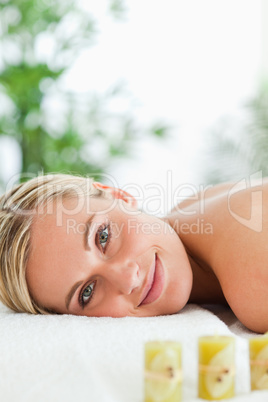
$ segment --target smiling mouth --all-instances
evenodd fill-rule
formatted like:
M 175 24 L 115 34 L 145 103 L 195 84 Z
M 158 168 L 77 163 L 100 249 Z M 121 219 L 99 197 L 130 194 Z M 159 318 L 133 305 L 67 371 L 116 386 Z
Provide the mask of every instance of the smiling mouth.
M 162 293 L 164 285 L 164 272 L 162 264 L 157 254 L 155 254 L 155 258 L 149 272 L 147 282 L 144 287 L 140 304 L 139 303 L 138 308 L 139 306 L 151 303 L 158 299 Z

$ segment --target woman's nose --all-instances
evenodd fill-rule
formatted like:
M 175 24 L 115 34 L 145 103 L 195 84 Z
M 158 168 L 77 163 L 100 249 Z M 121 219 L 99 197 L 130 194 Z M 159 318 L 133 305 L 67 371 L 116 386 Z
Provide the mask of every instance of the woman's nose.
M 106 273 L 107 279 L 113 286 L 119 292 L 127 295 L 132 293 L 133 290 L 141 285 L 141 282 L 139 272 L 139 265 L 134 261 L 127 260 L 129 261 L 121 262 L 107 263 L 106 269 Z

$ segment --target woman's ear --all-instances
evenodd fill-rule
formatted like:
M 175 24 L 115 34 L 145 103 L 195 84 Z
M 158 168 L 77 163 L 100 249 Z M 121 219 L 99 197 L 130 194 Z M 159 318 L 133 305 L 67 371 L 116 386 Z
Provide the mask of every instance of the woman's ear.
M 136 209 L 138 208 L 137 201 L 134 196 L 125 191 L 114 187 L 108 186 L 98 182 L 93 182 L 92 185 L 97 189 L 103 190 L 109 192 L 114 198 L 121 199 L 134 209 Z

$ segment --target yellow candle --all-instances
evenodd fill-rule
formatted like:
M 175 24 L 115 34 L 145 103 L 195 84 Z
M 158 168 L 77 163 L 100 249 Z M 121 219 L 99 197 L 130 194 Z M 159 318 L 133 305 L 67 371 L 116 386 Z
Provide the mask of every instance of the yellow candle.
M 259 390 L 268 389 L 268 333 L 261 337 L 256 337 L 249 340 L 250 360 L 251 384 L 251 390 Z
M 154 341 L 145 343 L 145 395 L 144 402 L 181 402 L 182 386 L 181 355 L 181 344 L 177 342 L 166 341 L 160 342 Z
M 198 389 L 199 397 L 208 400 L 219 400 L 233 397 L 235 393 L 235 383 L 234 379 L 235 375 L 234 338 L 225 336 L 207 336 L 199 338 L 199 380 Z

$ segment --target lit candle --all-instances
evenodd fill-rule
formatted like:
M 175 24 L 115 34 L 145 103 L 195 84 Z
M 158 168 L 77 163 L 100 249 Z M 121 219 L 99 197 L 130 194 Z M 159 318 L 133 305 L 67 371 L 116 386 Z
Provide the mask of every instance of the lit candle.
M 208 336 L 199 338 L 199 383 L 198 387 L 199 397 L 208 400 L 219 400 L 233 397 L 235 392 L 235 383 L 234 379 L 235 375 L 235 359 L 234 355 L 235 345 L 234 338 L 226 336 Z
M 249 340 L 250 358 L 251 385 L 251 390 L 259 390 L 268 389 L 268 332 L 264 336 L 252 338 Z
M 154 341 L 145 343 L 145 395 L 144 402 L 180 402 L 182 395 L 182 382 L 181 359 L 181 344 L 177 342 L 165 341 L 162 342 Z

